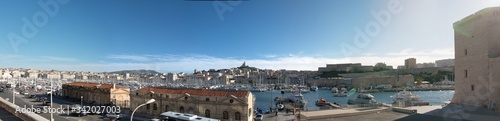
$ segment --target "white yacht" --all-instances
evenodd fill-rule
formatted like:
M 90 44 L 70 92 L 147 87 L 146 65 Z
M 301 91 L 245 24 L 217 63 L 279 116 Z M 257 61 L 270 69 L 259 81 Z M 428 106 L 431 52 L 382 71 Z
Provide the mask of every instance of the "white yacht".
M 402 91 L 401 91 L 390 97 L 393 99 L 394 103 L 393 103 L 394 105 L 402 107 L 403 106 L 418 106 L 429 105 L 429 103 L 421 100 L 419 97 L 414 94 L 411 93 L 411 92 L 404 90 Z
M 348 104 L 379 104 L 371 94 L 360 94 L 356 97 L 358 98 L 350 99 L 348 100 Z
M 335 94 L 334 92 L 333 95 L 333 96 L 338 97 L 347 97 L 348 93 L 346 88 L 341 88 L 340 92 L 338 89 Z
M 288 100 L 293 103 L 297 105 L 296 106 L 301 108 L 306 107 L 304 106 L 308 103 L 307 102 L 304 98 L 304 97 L 301 93 L 301 91 L 297 89 L 297 90 L 292 91 L 291 95 L 287 97 Z
M 332 89 L 331 87 L 331 92 L 334 93 L 338 93 L 339 91 L 337 87 L 333 87 Z
M 318 90 L 318 86 L 314 85 L 312 86 L 311 86 L 310 90 L 313 91 L 317 91 Z

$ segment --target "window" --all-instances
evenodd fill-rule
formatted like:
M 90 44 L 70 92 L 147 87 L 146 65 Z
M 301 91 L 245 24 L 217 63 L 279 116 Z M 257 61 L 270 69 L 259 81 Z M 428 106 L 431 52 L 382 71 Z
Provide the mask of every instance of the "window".
M 466 48 L 464 51 L 465 55 L 469 54 L 468 53 Z
M 223 119 L 229 119 L 229 116 L 227 111 L 224 111 L 223 114 Z
M 157 105 L 158 104 L 154 103 L 153 108 L 153 110 L 157 110 Z
M 235 120 L 241 120 L 241 114 L 238 112 L 236 112 L 235 115 Z
M 188 100 L 188 99 L 187 95 L 184 99 L 187 100 Z
M 184 113 L 184 107 L 181 106 L 179 110 L 179 113 Z
M 150 97 L 153 97 L 153 94 L 150 94 Z
M 248 116 L 250 117 L 252 114 L 252 108 L 249 108 Z
M 474 85 L 471 85 L 471 91 L 474 91 Z
M 146 107 L 146 109 L 150 109 L 150 104 L 147 104 Z
M 206 98 L 207 103 L 209 101 L 211 100 L 208 98 Z
M 468 71 L 466 70 L 464 70 L 464 76 L 467 77 L 468 77 Z
M 135 94 L 138 95 L 138 93 Z
M 168 111 L 169 107 L 168 105 L 165 105 L 165 111 Z
M 211 110 L 207 109 L 205 111 L 205 117 L 211 118 L 210 117 L 210 111 Z
M 229 102 L 232 103 L 235 101 L 232 99 L 230 99 Z

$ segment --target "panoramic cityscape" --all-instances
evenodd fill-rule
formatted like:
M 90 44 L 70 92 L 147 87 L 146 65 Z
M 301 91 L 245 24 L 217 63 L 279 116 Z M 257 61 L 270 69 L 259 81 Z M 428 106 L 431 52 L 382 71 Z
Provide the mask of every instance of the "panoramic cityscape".
M 500 117 L 500 84 L 498 75 L 500 63 L 500 35 L 496 34 L 500 29 L 500 1 L 490 0 L 480 2 L 460 0 L 424 1 L 398 0 L 366 1 L 254 1 L 184 0 L 174 1 L 82 1 L 60 0 L 20 1 L 0 1 L 1 31 L 5 36 L 0 47 L 0 121 L 101 121 L 296 121 L 420 121 L 424 120 L 449 121 L 498 121 Z

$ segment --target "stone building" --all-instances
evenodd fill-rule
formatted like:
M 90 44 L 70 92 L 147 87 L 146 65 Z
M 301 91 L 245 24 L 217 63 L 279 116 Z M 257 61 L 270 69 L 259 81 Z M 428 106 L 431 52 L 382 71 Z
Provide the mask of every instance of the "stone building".
M 497 95 L 500 95 L 500 34 L 497 33 L 500 31 L 500 7 L 492 7 L 483 9 L 458 21 L 453 24 L 455 41 L 455 93 L 451 102 L 454 103 L 476 107 L 486 108 L 500 113 L 500 97 Z
M 208 90 L 198 89 L 176 88 L 165 88 L 147 87 L 149 88 L 144 88 L 134 91 L 130 94 L 132 103 L 131 104 L 131 110 L 151 99 L 155 99 L 155 102 L 139 108 L 135 113 L 153 116 L 158 116 L 163 112 L 171 111 L 175 112 L 193 114 L 210 118 L 219 119 L 223 121 L 252 121 L 254 116 L 253 114 L 255 97 L 251 92 L 247 91 L 225 90 Z
M 410 69 L 417 68 L 416 59 L 417 58 L 407 58 L 409 59 L 405 59 L 405 69 Z
M 64 97 L 67 98 L 84 101 L 82 102 L 86 103 L 90 103 L 96 105 L 104 105 L 113 104 L 117 106 L 128 107 L 130 102 L 130 98 L 129 96 L 130 92 L 129 88 L 113 84 L 103 84 L 83 82 L 73 82 L 71 83 L 63 84 L 62 87 L 62 92 Z
M 393 86 L 398 87 L 414 86 L 414 77 L 411 75 L 368 75 L 364 76 L 355 78 L 352 78 L 351 82 L 353 87 L 357 88 L 361 88 L 366 89 L 366 88 L 375 87 L 381 85 L 387 85 L 389 84 Z

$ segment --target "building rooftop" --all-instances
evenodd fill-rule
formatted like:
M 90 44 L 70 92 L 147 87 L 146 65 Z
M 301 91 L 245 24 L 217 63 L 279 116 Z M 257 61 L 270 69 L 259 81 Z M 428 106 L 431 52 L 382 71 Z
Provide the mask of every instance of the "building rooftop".
M 94 88 L 105 89 L 109 89 L 113 88 L 113 85 L 111 84 L 100 84 L 96 83 L 84 82 L 73 82 L 71 83 L 63 84 L 64 87 L 64 85 L 75 86 L 81 86 L 89 88 L 93 88 L 94 86 Z M 120 85 L 115 85 L 115 88 L 125 88 L 129 89 L 127 87 L 119 86 Z
M 199 89 L 179 88 L 169 88 L 151 87 L 145 87 L 147 88 L 142 88 L 138 90 L 135 91 L 138 92 L 150 92 L 166 94 L 185 94 L 203 96 L 215 96 L 228 97 L 232 95 L 236 96 L 237 97 L 246 97 L 248 96 L 250 92 L 249 91 L 231 90 L 213 90 Z

